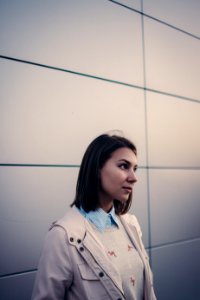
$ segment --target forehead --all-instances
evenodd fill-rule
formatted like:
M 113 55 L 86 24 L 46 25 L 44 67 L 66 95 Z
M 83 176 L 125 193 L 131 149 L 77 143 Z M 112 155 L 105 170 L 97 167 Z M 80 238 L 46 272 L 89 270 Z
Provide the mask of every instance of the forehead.
M 135 153 L 130 149 L 125 147 L 121 148 L 120 148 L 114 151 L 111 156 L 111 159 L 118 161 L 119 160 L 125 160 L 133 164 L 134 164 L 138 161 L 137 160 Z

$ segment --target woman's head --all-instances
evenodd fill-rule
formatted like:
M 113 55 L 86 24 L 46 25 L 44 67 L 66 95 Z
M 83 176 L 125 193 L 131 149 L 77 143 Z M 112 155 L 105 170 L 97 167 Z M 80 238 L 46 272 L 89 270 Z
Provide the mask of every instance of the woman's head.
M 87 148 L 82 160 L 79 172 L 76 189 L 76 194 L 75 199 L 72 205 L 75 205 L 80 208 L 81 206 L 86 212 L 94 210 L 100 206 L 99 199 L 101 188 L 101 170 L 105 165 L 107 161 L 111 158 L 113 153 L 117 153 L 116 149 L 117 150 L 121 148 L 128 148 L 136 157 L 137 151 L 135 145 L 129 140 L 123 137 L 117 135 L 113 135 L 103 134 L 94 139 Z M 132 199 L 132 194 L 131 192 L 126 202 L 123 203 L 116 199 L 113 199 L 116 213 L 121 214 L 127 212 L 130 207 Z

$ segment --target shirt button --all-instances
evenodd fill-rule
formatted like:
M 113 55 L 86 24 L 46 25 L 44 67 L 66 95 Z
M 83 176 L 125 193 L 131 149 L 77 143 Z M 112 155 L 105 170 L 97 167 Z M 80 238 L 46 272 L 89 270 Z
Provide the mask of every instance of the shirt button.
M 103 277 L 104 275 L 103 271 L 102 273 L 101 271 L 99 274 L 99 277 Z
M 80 247 L 80 251 L 83 252 L 84 250 L 84 248 L 82 247 Z
M 81 239 L 78 239 L 77 242 L 78 243 L 80 244 L 81 243 Z
M 74 238 L 72 237 L 70 237 L 70 242 L 73 242 L 74 240 Z

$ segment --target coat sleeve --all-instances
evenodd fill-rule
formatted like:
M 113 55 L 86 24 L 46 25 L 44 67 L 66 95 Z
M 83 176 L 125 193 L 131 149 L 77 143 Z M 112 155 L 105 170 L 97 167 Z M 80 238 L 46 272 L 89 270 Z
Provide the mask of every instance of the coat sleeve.
M 73 275 L 69 252 L 69 248 L 67 244 L 67 239 L 65 230 L 59 226 L 55 226 L 48 232 L 45 240 L 43 250 L 40 259 L 34 287 L 31 300 L 63 300 L 65 296 L 66 291 L 70 286 L 72 282 Z

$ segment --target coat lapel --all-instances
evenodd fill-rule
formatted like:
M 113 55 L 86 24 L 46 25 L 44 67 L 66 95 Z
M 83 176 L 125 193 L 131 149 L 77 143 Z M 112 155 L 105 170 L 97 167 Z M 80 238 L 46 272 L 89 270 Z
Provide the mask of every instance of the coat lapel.
M 137 230 L 135 226 L 131 224 L 127 224 L 126 219 L 125 221 L 123 217 L 120 217 L 121 222 L 125 229 L 131 241 L 139 253 L 141 257 L 142 255 L 142 247 L 139 236 Z
M 151 272 L 148 260 L 148 256 L 142 242 L 138 232 L 137 227 L 133 224 L 131 224 L 128 222 L 122 217 L 120 218 L 123 225 L 128 234 L 130 239 L 136 248 L 142 260 L 144 265 L 145 277 L 146 284 L 145 285 L 144 296 L 145 298 L 143 299 L 147 300 L 150 299 L 151 291 L 152 281 L 150 277 L 150 274 Z
M 93 229 L 89 223 L 90 222 L 86 223 L 86 233 L 85 237 L 83 241 L 83 244 L 88 250 L 94 258 L 98 264 L 111 279 L 117 287 L 121 292 L 123 295 L 122 282 L 120 276 L 117 270 L 113 264 L 112 264 L 107 255 L 106 252 L 105 248 L 101 242 L 97 237 Z

